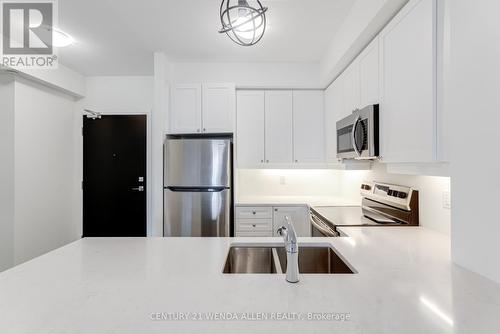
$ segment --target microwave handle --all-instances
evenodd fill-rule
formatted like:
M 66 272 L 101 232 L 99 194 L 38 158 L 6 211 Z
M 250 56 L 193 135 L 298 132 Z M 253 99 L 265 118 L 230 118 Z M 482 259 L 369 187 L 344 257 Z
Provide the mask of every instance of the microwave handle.
M 360 116 L 357 116 L 353 124 L 352 132 L 351 134 L 352 138 L 352 142 L 354 150 L 358 156 L 359 158 L 361 155 L 361 154 L 356 144 L 356 130 L 361 118 Z

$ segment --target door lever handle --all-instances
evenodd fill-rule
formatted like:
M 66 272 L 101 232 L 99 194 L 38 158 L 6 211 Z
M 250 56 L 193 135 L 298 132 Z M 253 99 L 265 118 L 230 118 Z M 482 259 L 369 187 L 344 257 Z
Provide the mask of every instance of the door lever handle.
M 137 191 L 142 192 L 144 191 L 144 186 L 140 186 L 132 188 L 133 191 Z

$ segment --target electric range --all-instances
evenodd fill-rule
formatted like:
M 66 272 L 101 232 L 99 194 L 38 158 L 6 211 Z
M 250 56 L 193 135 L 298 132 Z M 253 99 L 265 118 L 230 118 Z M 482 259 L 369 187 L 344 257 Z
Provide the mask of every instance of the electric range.
M 410 187 L 374 182 L 372 183 L 366 182 L 361 185 L 362 202 L 361 206 L 318 206 L 312 207 L 310 211 L 311 229 L 313 237 L 322 237 L 341 236 L 341 232 L 336 228 L 339 226 L 419 226 L 418 191 Z

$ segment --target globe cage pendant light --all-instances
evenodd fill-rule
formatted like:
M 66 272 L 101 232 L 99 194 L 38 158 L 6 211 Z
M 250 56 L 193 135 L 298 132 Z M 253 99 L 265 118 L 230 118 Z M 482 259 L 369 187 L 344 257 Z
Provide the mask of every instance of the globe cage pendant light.
M 231 40 L 240 45 L 245 46 L 249 46 L 254 45 L 259 42 L 262 38 L 266 29 L 266 13 L 268 9 L 267 7 L 263 7 L 259 0 L 249 0 L 255 4 L 255 6 L 250 6 L 248 0 L 223 0 L 220 7 L 220 16 L 222 27 L 219 31 L 219 33 L 226 33 Z

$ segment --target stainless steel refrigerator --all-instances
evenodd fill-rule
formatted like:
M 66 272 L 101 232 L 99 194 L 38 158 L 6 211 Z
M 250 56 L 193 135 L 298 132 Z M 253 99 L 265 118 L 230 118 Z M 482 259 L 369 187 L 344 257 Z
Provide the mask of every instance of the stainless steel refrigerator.
M 230 235 L 230 227 L 232 199 L 232 167 L 231 158 L 232 152 L 231 139 L 185 138 L 166 138 L 164 150 L 164 236 L 201 237 L 224 237 Z

